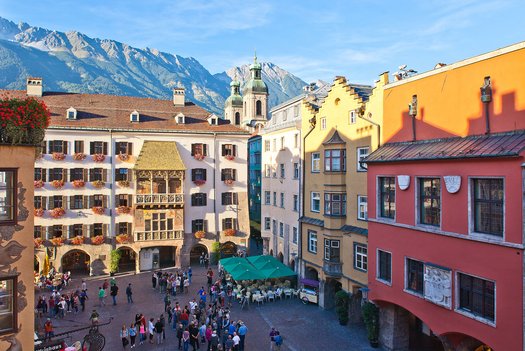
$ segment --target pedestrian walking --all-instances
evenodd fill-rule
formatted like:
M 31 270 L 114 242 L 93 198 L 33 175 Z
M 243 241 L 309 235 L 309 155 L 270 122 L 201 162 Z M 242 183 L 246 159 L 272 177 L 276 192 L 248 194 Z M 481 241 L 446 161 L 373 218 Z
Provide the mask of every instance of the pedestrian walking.
M 122 341 L 123 350 L 124 350 L 129 343 L 128 336 L 128 331 L 126 325 L 124 324 L 119 334 Z
M 111 295 L 113 301 L 113 305 L 116 305 L 116 299 L 118 292 L 119 289 L 116 283 L 115 281 L 115 283 L 111 285 L 110 291 L 110 295 Z
M 163 337 L 162 339 L 163 331 L 163 326 L 160 320 L 160 318 L 158 318 L 157 321 L 154 326 L 154 329 L 156 337 L 156 341 L 157 345 L 159 345 L 163 343 Z
M 128 334 L 130 338 L 130 348 L 134 348 L 135 346 L 135 341 L 137 333 L 137 331 L 134 323 L 131 323 L 129 328 L 128 329 Z
M 99 320 L 99 315 L 95 308 L 94 310 L 93 308 L 91 315 L 90 316 L 90 320 L 92 325 L 97 325 Z
M 140 341 L 140 345 L 142 345 L 146 339 L 146 329 L 144 324 L 140 322 L 139 327 Z
M 154 343 L 153 339 L 154 335 L 154 332 L 155 328 L 153 323 L 154 319 L 155 318 L 150 318 L 150 320 L 148 322 L 148 329 L 149 339 L 149 343 L 153 344 Z
M 178 324 L 177 331 L 176 329 L 176 334 L 178 341 L 178 349 L 181 350 L 182 348 L 182 342 L 184 330 L 184 328 L 182 324 Z
M 274 351 L 275 347 L 275 339 L 276 331 L 274 327 L 272 327 L 270 333 L 269 332 L 270 342 L 270 351 Z
M 189 267 L 188 272 L 188 276 L 189 284 L 191 284 L 192 278 L 192 269 L 193 268 Z
M 47 319 L 44 325 L 45 336 L 45 340 L 50 340 L 54 335 L 54 328 L 50 318 L 47 318 Z
M 103 287 L 99 287 L 98 297 L 99 299 L 99 307 L 105 306 L 105 302 L 104 300 L 106 295 L 104 290 Z
M 238 334 L 240 339 L 239 346 L 239 351 L 244 351 L 245 347 L 245 340 L 248 329 L 242 320 L 239 322 Z
M 185 329 L 182 336 L 183 347 L 183 351 L 189 351 L 190 335 L 190 334 L 188 330 L 189 329 Z
M 274 336 L 275 350 L 275 351 L 279 351 L 281 350 L 281 346 L 283 342 L 283 340 L 282 336 L 281 336 L 279 331 L 278 330 L 274 333 L 277 334 Z
M 129 303 L 133 303 L 133 301 L 132 294 L 133 294 L 132 290 L 131 283 L 129 283 L 126 289 L 127 301 Z
M 213 330 L 211 336 L 211 338 L 209 342 L 208 351 L 216 351 L 218 350 L 219 342 L 219 337 L 216 330 Z

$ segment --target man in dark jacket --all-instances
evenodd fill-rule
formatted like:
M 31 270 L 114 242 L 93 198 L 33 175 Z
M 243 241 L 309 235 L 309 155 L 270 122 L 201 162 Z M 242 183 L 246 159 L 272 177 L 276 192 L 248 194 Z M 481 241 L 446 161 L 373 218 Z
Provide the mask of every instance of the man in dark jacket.
M 129 283 L 127 289 L 126 287 L 127 302 L 129 303 L 133 303 L 132 294 L 132 292 L 131 283 Z
M 113 301 L 113 305 L 116 305 L 116 297 L 118 293 L 119 288 L 118 287 L 115 282 L 115 284 L 113 286 L 112 284 L 110 290 L 110 294 L 112 297 Z
M 164 328 L 160 318 L 156 320 L 157 321 L 154 326 L 156 337 L 157 345 L 163 343 L 163 339 L 162 337 Z
M 194 351 L 200 348 L 199 341 L 199 330 L 197 326 L 193 323 L 189 325 L 190 341 L 190 345 L 192 346 L 193 350 Z

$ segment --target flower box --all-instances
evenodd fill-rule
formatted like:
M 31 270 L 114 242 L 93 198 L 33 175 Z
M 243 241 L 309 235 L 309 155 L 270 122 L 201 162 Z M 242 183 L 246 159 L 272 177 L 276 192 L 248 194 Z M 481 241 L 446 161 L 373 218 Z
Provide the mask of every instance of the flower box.
M 98 235 L 96 236 L 91 238 L 91 244 L 96 245 L 100 245 L 104 243 L 105 241 L 105 239 L 103 235 Z
M 66 212 L 64 208 L 55 208 L 50 211 L 51 218 L 59 218 L 65 215 Z
M 224 235 L 227 236 L 235 236 L 236 234 L 236 230 L 234 229 L 225 229 L 223 232 Z
M 116 236 L 116 242 L 120 244 L 122 244 L 129 243 L 131 238 L 130 237 L 129 235 L 125 234 L 120 234 Z
M 100 188 L 104 187 L 105 183 L 106 182 L 99 180 L 97 180 L 92 182 L 93 187 L 98 188 Z
M 37 188 L 43 188 L 45 183 L 41 180 L 35 180 L 34 182 L 34 186 L 35 190 Z
M 232 179 L 225 179 L 224 182 L 224 184 L 228 186 L 232 186 L 234 184 L 234 180 Z
M 64 185 L 64 180 L 53 180 L 51 183 L 52 186 L 57 189 L 61 189 Z
M 193 154 L 195 155 L 193 156 L 195 160 L 201 161 L 204 160 L 204 159 L 206 156 L 202 154 L 198 153 L 195 153 L 197 154 Z
M 34 211 L 34 216 L 37 217 L 43 217 L 45 212 L 46 211 L 42 208 L 35 208 Z
M 203 231 L 198 231 L 194 233 L 195 238 L 200 239 L 204 238 L 206 235 L 207 234 Z
M 55 237 L 49 240 L 53 246 L 62 246 L 64 243 L 64 238 L 60 237 Z
M 236 158 L 235 157 L 234 155 L 225 155 L 225 159 L 230 160 L 228 161 L 232 161 Z
M 73 187 L 78 188 L 83 188 L 85 185 L 85 181 L 83 180 L 75 180 L 72 182 L 73 186 Z
M 129 160 L 129 156 L 130 155 L 121 153 L 117 155 L 117 157 L 120 161 L 125 162 Z
M 74 238 L 70 239 L 70 244 L 75 245 L 82 245 L 84 242 L 85 241 L 85 237 L 83 236 L 75 236 Z
M 207 182 L 204 180 L 195 180 L 193 181 L 195 185 L 200 186 L 204 185 Z
M 130 186 L 130 182 L 127 180 L 121 180 L 117 181 L 117 184 L 121 187 L 128 187 Z
M 93 153 L 92 158 L 94 162 L 98 162 L 99 163 L 104 162 L 104 161 L 106 157 L 104 154 L 94 154 Z
M 103 215 L 105 213 L 105 209 L 103 207 L 99 206 L 94 206 L 96 207 L 92 207 L 92 210 L 94 214 L 99 215 Z
M 76 153 L 73 155 L 73 159 L 76 161 L 82 161 L 86 158 L 86 154 L 82 153 Z
M 131 208 L 128 206 L 120 206 L 116 208 L 116 212 L 119 214 L 129 214 L 131 212 Z
M 65 154 L 60 152 L 53 152 L 52 155 L 52 159 L 56 161 L 61 161 L 65 159 Z
M 43 243 L 43 239 L 41 238 L 34 238 L 34 244 L 35 248 L 39 248 L 41 247 Z

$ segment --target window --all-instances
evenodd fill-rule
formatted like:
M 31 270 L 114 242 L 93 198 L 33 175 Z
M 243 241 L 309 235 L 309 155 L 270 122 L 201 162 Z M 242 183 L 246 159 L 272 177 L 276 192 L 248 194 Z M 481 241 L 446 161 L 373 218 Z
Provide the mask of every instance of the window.
M 200 155 L 207 156 L 207 145 L 205 144 L 200 143 L 196 143 L 191 145 L 191 156 Z
M 324 259 L 327 261 L 336 263 L 340 262 L 340 241 L 338 240 L 333 240 L 325 239 L 324 242 L 324 249 L 325 247 L 324 255 Z
M 34 238 L 40 238 L 45 239 L 41 236 L 43 235 L 42 226 L 34 226 Z
M 67 146 L 67 141 L 59 140 L 52 140 L 48 141 L 48 154 L 57 153 L 62 153 L 66 154 L 68 153 Z
M 76 140 L 75 142 L 74 140 L 74 152 L 77 153 L 84 153 L 84 141 L 80 140 Z
M 277 206 L 277 193 L 275 192 L 273 192 L 273 206 Z
M 105 181 L 104 173 L 105 173 L 103 169 L 101 168 L 94 168 L 90 170 L 90 179 L 89 179 L 91 182 L 96 181 Z
M 222 194 L 222 205 L 237 205 L 238 203 L 238 194 L 235 192 L 225 192 L 223 193 Z
M 358 198 L 358 216 L 357 216 L 359 220 L 367 220 L 367 196 L 363 196 L 359 195 Z
M 262 102 L 259 100 L 257 100 L 256 103 L 256 114 L 257 116 L 261 116 L 262 114 Z
M 230 229 L 236 229 L 237 225 L 237 220 L 234 218 L 224 218 L 222 221 L 222 226 L 223 230 Z
M 62 237 L 63 233 L 63 226 L 61 225 L 53 225 L 51 228 L 50 233 L 52 237 Z
M 131 172 L 129 172 L 129 169 L 125 168 L 116 168 L 115 171 L 115 181 L 129 181 L 131 177 Z
M 284 150 L 285 148 L 285 138 L 283 135 L 280 139 L 280 150 Z
M 387 282 L 391 283 L 391 253 L 385 251 L 379 250 L 377 252 L 378 256 L 377 273 L 377 279 Z
M 299 179 L 299 162 L 298 164 L 297 162 L 293 164 L 294 170 L 294 171 L 293 175 L 294 179 Z
M 344 149 L 338 150 L 340 149 L 335 149 L 331 150 L 325 150 L 324 154 L 325 158 L 324 162 L 325 166 L 325 171 L 330 172 L 344 172 L 346 169 L 346 154 Z
M 488 234 L 498 236 L 503 236 L 503 218 L 504 188 L 503 179 L 473 179 L 473 185 L 474 189 L 473 194 L 473 205 L 474 209 L 473 213 L 474 217 L 474 232 Z
M 277 168 L 276 166 L 272 168 L 272 178 L 277 178 Z
M 49 170 L 49 181 L 58 180 L 63 180 L 64 169 L 60 168 L 54 168 Z
M 282 116 L 282 120 L 285 121 L 287 120 L 288 114 L 288 110 L 285 110 L 281 112 Z
M 395 215 L 395 177 L 379 177 L 379 213 L 380 217 L 394 219 Z
M 276 151 L 277 147 L 277 143 L 276 139 L 273 139 L 272 142 L 272 151 Z
M 131 155 L 132 153 L 132 143 L 124 142 L 116 142 L 115 145 L 115 155 L 124 154 Z
M 318 192 L 312 192 L 311 195 L 311 211 L 314 212 L 320 212 L 320 193 Z
M 132 206 L 132 195 L 124 194 L 120 194 L 116 196 L 116 200 L 117 206 Z
M 299 106 L 297 105 L 295 106 L 294 107 L 294 117 L 295 117 L 299 116 Z
M 272 233 L 273 235 L 277 235 L 277 222 L 276 220 L 272 220 Z
M 46 198 L 41 196 L 34 196 L 34 208 L 36 209 L 43 208 L 41 209 L 46 209 Z
M 192 220 L 192 232 L 194 233 L 198 231 L 202 231 L 207 232 L 207 220 L 201 219 L 195 219 L 197 220 Z
M 271 176 L 271 166 L 267 164 L 264 165 L 265 177 L 268 178 Z
M 154 231 L 164 231 L 173 229 L 173 218 L 167 218 L 166 213 L 162 212 L 153 212 L 151 219 L 145 220 L 145 230 L 149 232 Z
M 317 253 L 317 232 L 309 230 L 308 231 L 308 251 L 312 253 Z
M 82 236 L 83 234 L 83 228 L 82 224 L 74 224 L 69 227 L 69 238 L 73 238 L 77 236 Z
M 293 197 L 293 211 L 294 211 L 298 212 L 299 210 L 299 196 L 294 194 Z
M 346 216 L 346 194 L 336 193 L 325 193 L 324 197 L 325 203 L 325 215 L 334 216 Z
M 91 234 L 92 237 L 103 235 L 104 230 L 103 232 L 104 225 L 101 223 L 96 223 L 91 226 L 92 231 Z
M 71 197 L 70 204 L 70 208 L 73 209 L 82 209 L 84 208 L 83 203 L 83 196 L 81 195 L 75 195 Z
M 14 169 L 0 169 L 0 225 L 11 225 L 16 224 L 17 220 L 17 190 L 16 186 L 17 182 L 17 171 Z
M 0 295 L 2 300 L 0 314 L 0 334 L 13 333 L 18 332 L 17 319 L 18 314 L 17 299 L 17 275 L 0 278 Z
M 119 222 L 117 225 L 117 233 L 120 234 L 126 234 L 130 235 L 132 234 L 131 227 L 131 223 L 125 222 Z
M 419 178 L 419 223 L 425 225 L 440 226 L 440 178 Z
M 264 142 L 265 148 L 264 148 L 266 152 L 269 152 L 270 150 L 270 140 L 265 140 Z
M 104 195 L 96 194 L 98 195 L 93 195 L 93 206 L 96 207 L 104 207 Z
M 34 171 L 34 179 L 35 181 L 42 180 L 44 183 L 46 180 L 46 169 L 39 168 L 35 168 Z
M 495 282 L 461 273 L 458 273 L 459 285 L 459 300 L 458 309 L 491 321 L 495 321 Z
M 294 148 L 298 148 L 299 146 L 299 133 L 295 133 L 297 134 L 294 134 Z
M 367 246 L 362 244 L 354 243 L 354 268 L 358 270 L 365 271 L 366 273 L 367 269 Z
M 96 154 L 100 154 L 107 155 L 107 142 L 95 141 L 90 143 L 90 153 L 91 155 Z
M 316 172 L 320 172 L 320 153 L 319 153 L 315 152 L 317 153 L 312 153 L 311 168 L 312 169 L 311 172 L 316 173 Z
M 282 163 L 280 165 L 280 178 L 283 178 L 281 179 L 285 178 L 285 165 L 286 164 Z
M 297 227 L 293 227 L 292 236 L 292 242 L 295 244 L 299 243 L 298 242 L 298 229 Z
M 367 171 L 366 167 L 362 162 L 369 154 L 369 147 L 359 147 L 361 148 L 357 148 L 357 171 Z
M 70 181 L 80 180 L 84 180 L 84 169 L 80 168 L 75 168 L 70 170 Z
M 356 122 L 356 114 L 355 110 L 351 110 L 353 111 L 349 111 L 349 124 L 355 124 Z
M 419 294 L 423 294 L 423 284 L 424 264 L 423 262 L 407 258 L 406 259 L 406 289 Z
M 270 230 L 271 228 L 271 218 L 269 217 L 265 217 L 264 220 L 264 229 L 266 230 Z
M 195 193 L 191 195 L 191 205 L 194 206 L 206 206 L 207 204 L 207 194 L 205 193 Z
M 285 200 L 285 194 L 281 192 L 280 195 L 280 207 L 282 208 L 286 207 L 284 206 Z
M 236 178 L 237 170 L 232 168 L 226 168 L 221 170 L 221 179 L 222 181 L 227 180 L 234 180 L 235 182 Z
M 222 147 L 222 156 L 237 156 L 237 149 L 236 145 L 230 144 L 223 144 Z
M 280 222 L 279 225 L 279 235 L 282 239 L 284 236 L 284 223 Z
M 325 130 L 326 128 L 326 117 L 322 117 L 321 119 L 320 117 L 320 128 L 321 130 Z
M 192 169 L 191 173 L 192 181 L 206 181 L 207 175 L 206 169 L 202 168 L 194 168 L 196 169 Z
M 265 205 L 270 205 L 271 203 L 271 195 L 270 191 L 265 191 Z

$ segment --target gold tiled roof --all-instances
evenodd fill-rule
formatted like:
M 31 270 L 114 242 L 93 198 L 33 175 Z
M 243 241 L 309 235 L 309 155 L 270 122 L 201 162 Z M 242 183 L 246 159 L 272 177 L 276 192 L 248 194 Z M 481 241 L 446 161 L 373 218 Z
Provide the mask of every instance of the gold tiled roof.
M 154 141 L 145 141 L 135 164 L 134 169 L 139 170 L 187 170 L 177 148 L 176 142 Z

